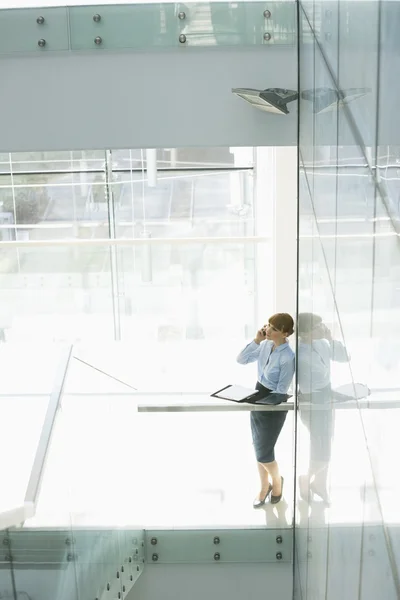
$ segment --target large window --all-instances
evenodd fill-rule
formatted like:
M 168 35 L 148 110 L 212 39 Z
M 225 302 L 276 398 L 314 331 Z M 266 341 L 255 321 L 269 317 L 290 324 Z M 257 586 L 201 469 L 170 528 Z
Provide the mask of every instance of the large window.
M 254 298 L 255 208 L 253 197 L 253 149 L 208 148 L 200 149 L 119 150 L 114 151 L 6 154 L 0 155 L 0 229 L 2 242 L 22 242 L 0 245 L 1 302 L 0 325 L 4 339 L 13 340 L 81 340 L 95 338 L 133 340 L 142 334 L 161 340 L 206 340 L 222 335 L 242 337 L 247 328 L 254 329 L 255 321 L 250 299 Z M 103 244 L 98 240 L 112 240 L 115 244 Z

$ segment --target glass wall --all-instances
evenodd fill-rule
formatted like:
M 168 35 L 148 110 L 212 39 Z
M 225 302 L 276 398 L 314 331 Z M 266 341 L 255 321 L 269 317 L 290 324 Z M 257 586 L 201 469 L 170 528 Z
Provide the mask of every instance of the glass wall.
M 300 8 L 300 172 L 298 366 L 299 405 L 297 463 L 297 488 L 295 596 L 304 600 L 340 597 L 370 599 L 379 594 L 388 599 L 399 598 L 398 561 L 399 557 L 397 504 L 400 494 L 397 478 L 393 476 L 393 457 L 398 450 L 399 388 L 397 376 L 400 354 L 396 328 L 399 321 L 399 303 L 398 299 L 400 255 L 395 185 L 397 147 L 392 145 L 393 134 L 388 126 L 388 113 L 394 97 L 386 88 L 398 54 L 393 53 L 393 27 L 389 17 L 397 3 L 359 2 L 305 3 Z

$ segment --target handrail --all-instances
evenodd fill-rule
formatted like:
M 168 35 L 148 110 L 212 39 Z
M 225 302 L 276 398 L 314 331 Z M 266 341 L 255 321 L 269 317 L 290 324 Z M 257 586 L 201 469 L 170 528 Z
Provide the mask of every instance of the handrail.
M 59 408 L 67 375 L 69 365 L 72 355 L 73 346 L 71 345 L 66 348 L 55 377 L 54 384 L 50 397 L 48 406 L 44 420 L 41 434 L 31 472 L 25 496 L 25 506 L 33 508 L 34 513 L 40 490 L 46 461 L 57 413 Z

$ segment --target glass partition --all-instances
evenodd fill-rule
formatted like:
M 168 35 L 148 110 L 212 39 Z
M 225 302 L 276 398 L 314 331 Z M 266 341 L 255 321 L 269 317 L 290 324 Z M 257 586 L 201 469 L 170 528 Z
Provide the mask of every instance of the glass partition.
M 0 441 L 1 454 L 4 458 L 1 464 L 1 479 L 3 483 L 0 505 L 0 511 L 2 527 L 7 527 L 7 512 L 18 507 L 22 510 L 20 521 L 24 520 L 24 502 L 32 503 L 34 498 L 26 497 L 27 491 L 39 446 L 46 418 L 53 402 L 52 395 L 59 365 L 62 361 L 63 349 L 59 347 L 50 349 L 41 343 L 33 345 L 0 344 L 0 359 L 2 366 L 2 374 L 0 386 L 0 405 L 1 421 L 4 426 Z
M 290 527 L 292 521 L 290 476 L 284 501 L 275 509 L 254 511 L 250 499 L 258 484 L 247 412 L 216 412 L 208 394 L 216 388 L 217 376 L 211 372 L 209 377 L 202 377 L 201 386 L 193 387 L 194 373 L 183 379 L 179 373 L 185 367 L 184 357 L 170 345 L 153 356 L 159 367 L 160 377 L 154 381 L 146 353 L 130 344 L 114 343 L 95 347 L 87 345 L 75 346 L 43 478 L 36 515 L 25 526 L 41 528 L 70 526 L 74 527 L 134 528 L 140 525 L 148 527 L 240 527 L 253 526 Z M 292 472 L 292 410 L 277 445 L 284 473 Z M 239 371 L 232 356 L 232 365 L 221 363 L 218 377 L 227 380 Z M 198 354 L 197 365 L 202 364 L 205 372 L 215 358 L 206 351 Z M 202 401 L 209 411 L 185 412 L 185 408 L 192 409 L 194 402 L 201 407 Z M 178 404 L 184 412 L 170 413 L 167 407 Z M 164 412 L 153 413 L 152 407 L 165 405 Z M 64 498 L 60 492 L 66 481 L 68 490 Z M 184 497 L 190 497 L 190 503 L 181 504 Z
M 397 556 L 397 518 L 393 509 L 399 490 L 390 473 L 393 465 L 390 448 L 395 448 L 399 388 L 394 376 L 399 355 L 396 343 L 396 294 L 399 251 L 395 220 L 390 212 L 385 175 L 391 149 L 380 146 L 378 166 L 376 160 L 377 105 L 385 99 L 376 89 L 378 78 L 378 31 L 380 4 L 339 3 L 338 56 L 336 63 L 326 47 L 328 41 L 317 25 L 318 13 L 326 24 L 328 4 L 314 3 L 312 14 L 308 2 L 304 10 L 315 19 L 303 19 L 300 43 L 300 67 L 301 91 L 315 85 L 314 105 L 309 106 L 309 94 L 301 95 L 300 108 L 299 266 L 298 366 L 299 412 L 297 439 L 297 510 L 295 588 L 295 598 L 373 598 L 377 593 L 394 600 L 399 594 Z M 328 87 L 340 94 L 350 85 L 369 86 L 368 95 L 349 104 L 334 101 L 327 112 L 318 110 L 322 87 Z M 360 18 L 364 19 L 374 34 L 359 39 Z M 352 390 L 347 398 L 337 391 Z M 362 63 L 368 65 L 367 71 L 356 66 Z

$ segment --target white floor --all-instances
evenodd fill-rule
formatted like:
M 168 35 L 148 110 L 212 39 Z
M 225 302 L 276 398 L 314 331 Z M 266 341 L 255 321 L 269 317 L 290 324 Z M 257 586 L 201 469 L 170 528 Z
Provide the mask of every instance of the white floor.
M 293 519 L 293 413 L 289 413 L 276 450 L 285 481 L 284 498 L 280 504 L 257 510 L 252 509 L 252 501 L 258 489 L 258 477 L 251 441 L 248 413 L 137 413 L 131 400 L 114 397 L 65 397 L 63 410 L 59 417 L 46 469 L 37 515 L 26 526 L 126 526 L 178 528 L 183 527 L 289 527 Z M 358 410 L 338 410 L 330 473 L 331 506 L 327 507 L 318 501 L 298 503 L 298 517 L 301 522 L 316 526 L 330 523 L 335 524 L 379 523 L 382 519 L 379 501 L 390 523 L 398 522 L 398 508 L 392 505 L 400 491 L 398 480 L 390 477 L 391 470 L 382 456 L 378 470 L 379 480 L 372 478 L 371 463 Z M 300 450 L 299 473 L 306 469 L 308 457 L 307 436 L 301 426 L 299 432 Z M 378 423 L 381 415 L 379 410 L 368 411 L 368 417 Z M 393 428 L 397 428 L 400 412 L 395 410 L 391 420 Z M 379 483 L 379 499 L 374 486 Z

